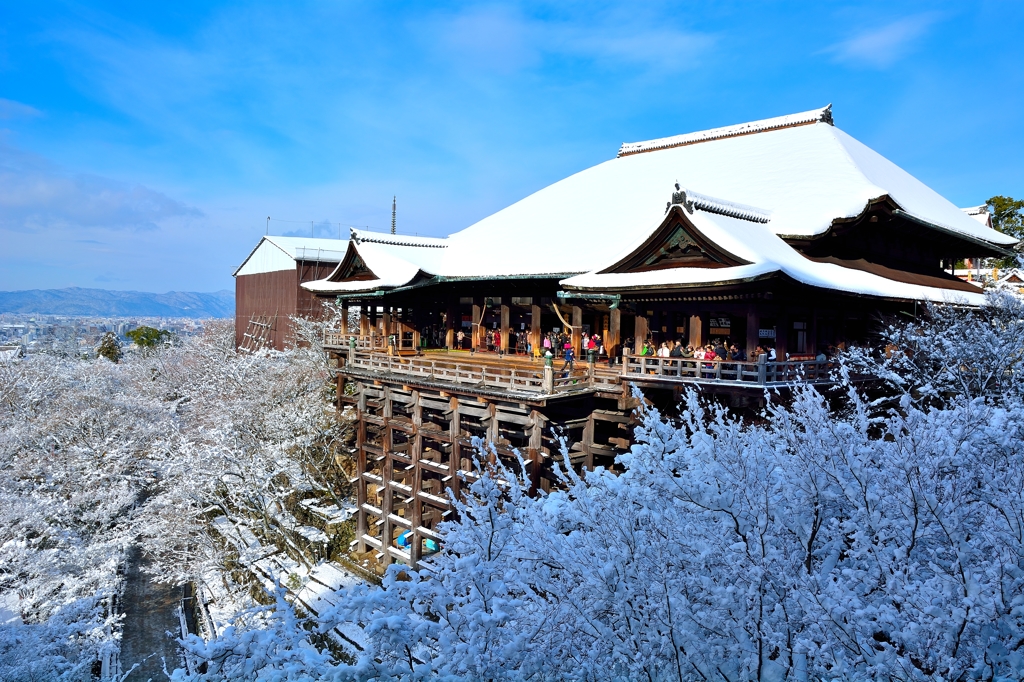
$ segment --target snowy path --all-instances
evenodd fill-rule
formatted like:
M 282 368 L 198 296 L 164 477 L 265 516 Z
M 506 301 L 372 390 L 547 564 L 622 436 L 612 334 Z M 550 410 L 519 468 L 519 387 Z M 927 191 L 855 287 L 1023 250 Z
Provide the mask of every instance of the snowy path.
M 122 671 L 127 671 L 137 663 L 141 665 L 126 677 L 126 682 L 144 682 L 148 680 L 165 680 L 164 669 L 164 658 L 168 671 L 179 667 L 179 653 L 175 638 L 180 633 L 180 623 L 176 612 L 181 594 L 181 588 L 154 582 L 142 570 L 148 563 L 136 546 L 129 551 L 128 567 L 123 602 L 125 615 L 120 659 Z

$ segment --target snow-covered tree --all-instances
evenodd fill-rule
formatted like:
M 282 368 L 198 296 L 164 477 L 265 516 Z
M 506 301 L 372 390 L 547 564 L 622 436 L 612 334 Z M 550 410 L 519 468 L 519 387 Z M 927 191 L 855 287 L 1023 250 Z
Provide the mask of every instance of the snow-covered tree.
M 488 468 L 459 505 L 459 520 L 443 525 L 444 549 L 419 573 L 393 565 L 380 587 L 365 585 L 344 592 L 335 611 L 319 615 L 318 632 L 355 625 L 362 629 L 364 647 L 349 661 L 330 655 L 287 608 L 269 616 L 273 624 L 235 630 L 212 642 L 189 641 L 192 653 L 217 665 L 205 679 L 772 680 L 1018 680 L 1024 673 L 1024 409 L 1012 360 L 996 378 L 969 363 L 988 358 L 1019 359 L 1024 338 L 1007 331 L 1020 322 L 1019 312 L 997 300 L 979 315 L 936 309 L 937 325 L 915 324 L 876 366 L 897 381 L 894 400 L 884 412 L 848 384 L 841 408 L 811 388 L 798 389 L 790 402 L 769 407 L 762 422 L 744 424 L 689 393 L 678 421 L 646 408 L 633 450 L 620 458 L 621 475 L 598 470 L 581 479 L 566 471 L 561 490 L 530 498 L 527 483 L 502 467 Z M 962 334 L 982 345 L 972 356 L 953 338 Z M 912 364 L 894 365 L 892 357 L 901 354 Z M 921 339 L 928 348 L 911 348 L 911 339 Z M 275 649 L 274 636 L 291 644 Z

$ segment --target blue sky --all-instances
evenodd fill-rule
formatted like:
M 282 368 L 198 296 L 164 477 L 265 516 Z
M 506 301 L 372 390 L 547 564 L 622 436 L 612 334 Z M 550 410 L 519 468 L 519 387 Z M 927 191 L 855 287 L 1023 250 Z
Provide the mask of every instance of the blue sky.
M 231 273 L 263 234 L 269 214 L 272 234 L 338 235 L 339 224 L 388 229 L 392 194 L 398 194 L 400 232 L 443 235 L 463 227 L 569 174 L 614 157 L 619 144 L 811 109 L 833 102 L 836 124 L 961 205 L 978 204 L 996 193 L 1024 197 L 1024 2 L 894 2 L 852 4 L 795 2 L 639 3 L 199 3 L 5 3 L 0 30 L 0 290 L 79 286 L 117 289 L 210 291 L 232 287 Z

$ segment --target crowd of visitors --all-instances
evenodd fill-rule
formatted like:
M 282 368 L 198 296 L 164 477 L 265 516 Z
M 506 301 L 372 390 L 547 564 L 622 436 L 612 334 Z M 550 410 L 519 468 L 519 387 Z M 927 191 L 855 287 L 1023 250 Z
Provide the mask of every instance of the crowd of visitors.
M 571 335 L 561 330 L 542 333 L 540 345 L 533 347 L 529 331 L 510 329 L 506 331 L 508 335 L 507 353 L 539 358 L 548 355 L 563 360 L 565 368 L 572 368 L 575 362 L 582 359 L 611 364 L 619 363 L 624 349 L 633 349 L 634 339 L 625 339 L 623 343 L 612 348 L 606 347 L 600 335 L 584 332 L 581 336 L 579 356 L 573 346 Z M 772 345 L 758 345 L 751 353 L 727 339 L 717 338 L 705 345 L 685 345 L 682 340 L 657 342 L 648 337 L 641 346 L 638 356 L 700 360 L 707 362 L 757 362 L 763 355 L 767 362 L 790 360 L 789 354 L 780 359 Z M 502 332 L 498 328 L 485 331 L 484 346 L 489 351 L 500 352 L 502 343 Z M 461 329 L 456 333 L 456 348 L 467 350 L 471 349 L 471 336 Z M 814 360 L 825 361 L 835 354 L 830 346 L 829 351 L 819 351 Z

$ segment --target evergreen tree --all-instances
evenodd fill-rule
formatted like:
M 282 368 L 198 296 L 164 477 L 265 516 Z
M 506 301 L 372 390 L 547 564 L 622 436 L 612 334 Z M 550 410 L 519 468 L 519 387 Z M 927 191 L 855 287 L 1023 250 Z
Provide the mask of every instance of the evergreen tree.
M 169 331 L 146 326 L 140 326 L 133 330 L 126 332 L 125 336 L 132 340 L 138 346 L 145 348 L 152 348 L 165 340 L 169 340 L 173 334 Z
M 114 363 L 118 363 L 122 356 L 122 352 L 121 345 L 113 331 L 105 333 L 96 349 L 97 355 L 105 358 Z
M 993 227 L 997 230 L 1021 240 L 1015 249 L 1019 253 L 1024 252 L 1024 200 L 1017 200 L 1011 197 L 998 195 L 987 200 L 986 204 L 991 212 Z M 1006 258 L 996 262 L 995 265 L 1000 268 L 1020 267 L 1020 255 L 1016 258 Z

